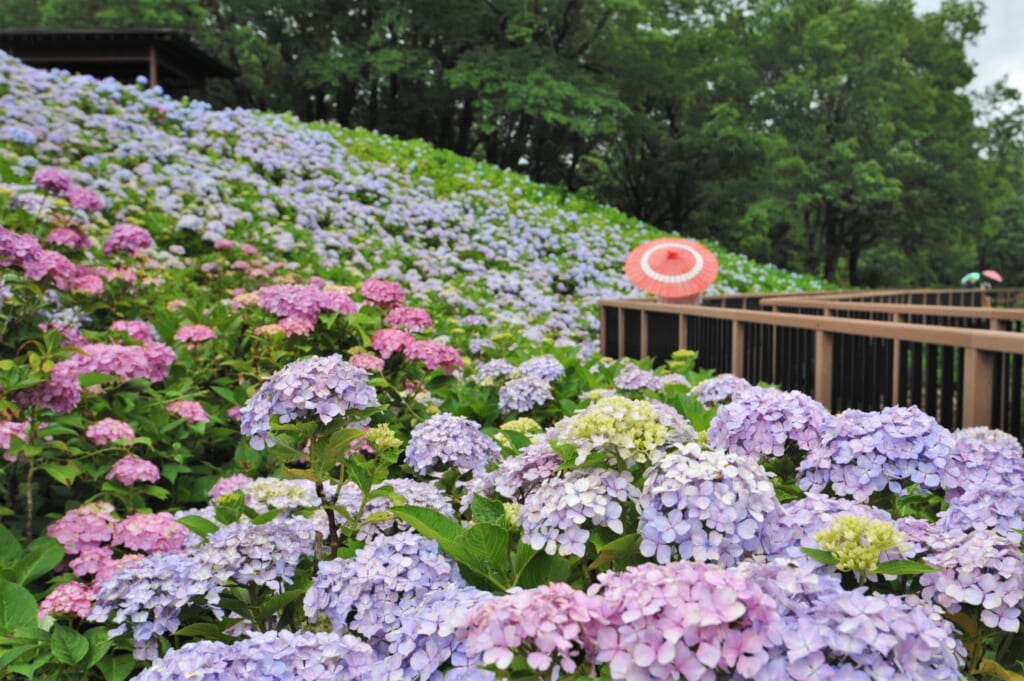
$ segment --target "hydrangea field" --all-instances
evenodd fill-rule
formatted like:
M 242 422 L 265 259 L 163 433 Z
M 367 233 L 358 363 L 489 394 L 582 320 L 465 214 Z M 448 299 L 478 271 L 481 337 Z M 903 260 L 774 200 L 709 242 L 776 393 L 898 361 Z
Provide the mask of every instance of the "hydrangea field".
M 665 366 L 601 357 L 596 351 L 598 297 L 636 294 L 621 270 L 628 250 L 659 233 L 606 207 L 419 144 L 247 110 L 214 111 L 200 102 L 170 100 L 155 89 L 31 69 L 0 53 L 0 496 L 0 679 L 207 680 L 468 679 L 1022 679 L 1024 576 L 1024 452 L 1011 435 L 982 427 L 951 432 L 914 406 L 833 414 L 807 396 L 695 369 L 693 353 L 679 350 Z M 759 265 L 711 245 L 722 265 L 715 293 L 821 289 L 821 281 Z

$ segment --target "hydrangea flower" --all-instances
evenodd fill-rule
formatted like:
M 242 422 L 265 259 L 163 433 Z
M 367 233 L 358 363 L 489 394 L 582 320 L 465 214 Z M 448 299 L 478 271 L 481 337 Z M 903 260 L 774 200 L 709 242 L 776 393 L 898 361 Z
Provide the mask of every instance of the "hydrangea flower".
M 615 377 L 614 384 L 616 388 L 626 391 L 636 391 L 643 390 L 660 391 L 664 386 L 664 380 L 653 372 L 642 368 L 634 364 L 624 363 Z
M 89 425 L 86 430 L 85 435 L 87 439 L 97 446 L 104 446 L 120 440 L 134 440 L 135 434 L 130 424 L 113 418 L 104 418 L 99 421 Z
M 325 424 L 352 411 L 375 407 L 379 404 L 375 389 L 369 385 L 367 372 L 346 362 L 339 353 L 325 357 L 315 357 L 290 363 L 266 380 L 241 409 L 242 417 L 240 426 L 242 434 L 250 436 L 250 445 L 257 450 L 275 444 L 270 432 L 272 415 L 278 415 L 282 424 L 316 415 Z
M 1008 536 L 1017 531 L 1024 530 L 1024 496 L 1020 494 L 1021 487 L 1019 483 L 1013 484 L 994 480 L 983 486 L 972 484 L 967 490 L 954 495 L 949 501 L 949 506 L 938 513 L 937 518 L 940 526 L 945 530 L 968 532 L 975 529 L 993 529 Z M 999 474 L 994 472 L 993 477 Z
M 368 645 L 353 635 L 328 632 L 298 632 L 272 630 L 267 632 L 249 632 L 242 640 L 231 643 L 204 640 L 187 643 L 177 650 L 172 649 L 135 677 L 136 681 L 217 681 L 225 679 L 248 679 L 264 681 L 327 681 L 337 679 L 352 679 L 369 678 L 378 658 Z
M 31 181 L 42 190 L 50 194 L 61 195 L 65 193 L 72 183 L 70 176 L 62 169 L 50 166 L 45 166 L 37 169 L 34 173 Z
M 418 424 L 412 429 L 405 453 L 405 460 L 414 471 L 423 475 L 443 467 L 453 467 L 462 472 L 482 473 L 488 465 L 500 460 L 500 448 L 492 439 L 482 432 L 479 424 L 467 418 L 442 412 Z
M 176 551 L 181 549 L 190 531 L 175 519 L 173 515 L 167 512 L 138 513 L 121 520 L 113 527 L 111 541 L 112 546 L 123 546 L 129 550 L 140 551 L 148 553 L 156 551 Z
M 433 340 L 414 340 L 405 345 L 403 352 L 407 360 L 418 360 L 423 362 L 425 367 L 430 371 L 440 368 L 447 374 L 451 374 L 464 366 L 463 361 L 459 353 L 455 348 Z
M 221 496 L 229 494 L 239 490 L 246 490 L 254 480 L 245 474 L 234 474 L 219 479 L 211 488 L 208 495 L 211 500 L 215 500 Z
M 550 383 L 542 378 L 527 375 L 507 381 L 499 390 L 499 408 L 503 413 L 512 412 L 524 413 L 553 399 Z
M 383 322 L 387 327 L 403 328 L 411 332 L 419 332 L 434 326 L 429 312 L 424 309 L 416 307 L 411 307 L 399 304 L 391 308 L 389 312 L 385 315 Z
M 821 404 L 799 391 L 783 391 L 773 388 L 750 387 L 732 394 L 731 401 L 719 407 L 707 430 L 708 443 L 712 446 L 756 457 L 765 456 L 782 457 L 785 453 L 787 444 L 791 442 L 804 452 L 821 445 L 821 434 L 833 417 Z
M 90 239 L 84 234 L 75 229 L 68 227 L 55 227 L 48 232 L 46 238 L 47 243 L 72 249 L 81 250 L 89 248 L 91 244 Z
M 903 547 L 903 536 L 892 523 L 871 519 L 863 515 L 839 515 L 829 527 L 821 530 L 814 535 L 815 540 L 823 550 L 830 552 L 837 561 L 836 568 L 840 571 L 852 571 L 865 575 L 875 572 L 882 556 L 887 552 L 898 551 Z
M 535 356 L 521 363 L 513 372 L 513 376 L 531 376 L 550 383 L 558 380 L 565 375 L 565 368 L 561 362 L 553 355 L 546 354 Z
M 79 582 L 68 582 L 59 585 L 40 602 L 38 612 L 39 619 L 49 615 L 72 615 L 79 618 L 84 618 L 88 615 L 95 597 L 95 593 L 91 587 Z
M 226 584 L 230 581 L 242 585 L 254 584 L 282 591 L 285 584 L 291 584 L 302 556 L 313 555 L 315 538 L 318 528 L 310 519 L 299 516 L 277 516 L 267 523 L 254 524 L 246 518 L 222 527 L 208 536 L 195 552 L 195 558 L 205 565 L 218 584 Z
M 454 515 L 451 500 L 433 484 L 406 478 L 391 478 L 373 486 L 372 492 L 387 487 L 402 498 L 404 504 L 430 508 L 450 517 Z M 354 517 L 368 518 L 387 511 L 395 505 L 396 501 L 389 495 L 378 496 L 366 501 L 355 483 L 347 482 L 338 490 L 337 504 L 343 507 Z M 412 529 L 403 520 L 385 515 L 375 522 L 363 523 L 356 534 L 356 540 L 364 541 L 381 534 Z
M 736 394 L 753 386 L 747 380 L 730 373 L 723 373 L 704 380 L 692 388 L 690 392 L 706 407 L 728 401 Z
M 371 338 L 371 346 L 385 360 L 396 354 L 402 353 L 415 339 L 408 332 L 397 329 L 382 328 L 376 331 Z
M 142 343 L 153 341 L 157 336 L 157 332 L 151 323 L 141 320 L 117 320 L 111 323 L 110 329 L 114 331 L 123 331 L 130 337 Z
M 664 444 L 670 429 L 662 423 L 659 412 L 648 402 L 614 395 L 600 399 L 583 410 L 564 419 L 555 427 L 556 441 L 561 444 L 572 444 L 577 450 L 576 465 L 581 465 L 593 451 L 607 453 L 612 460 L 619 459 L 628 465 L 647 461 L 652 451 Z
M 133 454 L 129 454 L 117 460 L 106 476 L 107 481 L 115 479 L 125 486 L 131 486 L 138 482 L 156 483 L 160 477 L 160 470 L 156 465 Z
M 967 492 L 980 490 L 994 486 L 1018 487 L 1024 483 L 1024 451 L 1020 442 L 1009 433 L 986 427 L 975 427 L 956 430 L 953 434 L 956 445 L 942 473 L 941 486 L 945 490 L 944 499 L 950 501 Z
M 430 592 L 448 584 L 465 585 L 456 568 L 439 550 L 436 543 L 412 531 L 404 531 L 391 536 L 379 535 L 372 538 L 350 558 L 319 562 L 317 573 L 303 601 L 305 615 L 314 622 L 324 615 L 337 630 L 350 630 L 363 636 L 376 648 L 386 648 L 385 634 L 401 626 L 401 612 Z
M 320 506 L 321 502 L 316 490 L 314 482 L 302 479 L 288 480 L 270 477 L 262 477 L 251 481 L 244 487 L 246 496 L 246 503 L 255 510 L 262 512 L 272 509 L 293 510 L 299 508 L 315 508 Z
M 64 548 L 66 554 L 75 555 L 87 547 L 103 544 L 111 540 L 114 526 L 117 522 L 113 517 L 114 506 L 107 502 L 91 502 L 69 511 L 61 518 L 47 527 L 47 534 L 57 540 Z
M 4 450 L 3 459 L 9 461 L 16 461 L 19 457 L 15 455 L 11 455 L 8 451 L 11 447 L 11 437 L 16 438 L 23 441 L 27 441 L 31 422 L 27 421 L 4 421 L 0 423 L 0 450 Z
M 606 527 L 618 534 L 623 534 L 623 504 L 635 501 L 639 495 L 629 472 L 599 469 L 578 469 L 565 472 L 562 476 L 545 479 L 524 498 L 517 520 L 522 530 L 522 541 L 536 550 L 543 550 L 549 554 L 584 556 L 590 531 L 583 526 L 589 521 L 594 527 Z
M 185 325 L 179 328 L 175 333 L 174 340 L 185 343 L 190 346 L 210 340 L 214 339 L 218 336 L 214 330 L 207 326 L 202 324 L 196 325 Z
M 886 523 L 893 523 L 893 517 L 883 509 L 846 499 L 815 493 L 808 493 L 804 498 L 792 500 L 782 504 L 770 536 L 770 547 L 772 555 L 800 561 L 808 560 L 800 547 L 817 548 L 814 536 L 819 532 L 829 527 L 840 515 L 854 515 Z M 811 564 L 820 567 L 819 563 L 814 562 Z
M 498 379 L 511 375 L 516 368 L 506 359 L 500 358 L 483 362 L 475 366 L 473 371 L 472 378 L 476 383 L 485 386 L 495 384 Z
M 733 673 L 740 679 L 763 679 L 762 671 L 770 661 L 772 648 L 782 643 L 778 606 L 757 584 L 735 568 L 726 569 L 712 564 L 677 562 L 663 565 L 648 563 L 629 568 L 621 573 L 603 572 L 588 590 L 588 595 L 598 598 L 599 607 L 593 613 L 586 637 L 594 644 L 594 662 L 607 665 L 612 679 L 714 679 L 717 673 Z
M 64 191 L 64 196 L 68 201 L 72 208 L 82 210 L 94 212 L 103 209 L 103 201 L 97 194 L 86 188 L 73 183 Z
M 671 450 L 647 471 L 643 489 L 637 504 L 640 515 L 638 534 L 642 537 L 640 552 L 664 564 L 678 558 L 717 563 L 727 567 L 737 564 L 747 553 L 764 553 L 779 512 L 779 506 L 772 483 L 766 471 L 752 457 L 731 452 L 705 449 L 693 442 Z
M 167 411 L 173 415 L 184 419 L 191 424 L 209 422 L 209 417 L 201 403 L 195 401 L 185 400 L 169 402 L 166 406 Z
M 916 484 L 923 490 L 937 489 L 940 485 L 942 473 L 956 446 L 952 434 L 931 417 L 916 407 L 888 407 L 879 412 L 844 411 L 828 423 L 821 435 L 821 445 L 813 449 L 799 466 L 799 484 L 805 491 L 820 492 L 830 487 L 835 496 L 849 496 L 858 501 L 867 501 L 873 493 L 888 490 L 896 494 L 903 494 L 905 485 Z
M 385 362 L 383 358 L 371 353 L 355 353 L 348 360 L 352 365 L 370 372 L 382 372 L 385 366 Z
M 104 254 L 109 256 L 118 251 L 127 251 L 133 253 L 139 250 L 151 248 L 154 244 L 153 238 L 145 228 L 125 223 L 120 223 L 113 226 L 110 234 L 104 242 L 103 247 Z
M 372 278 L 364 281 L 360 289 L 361 296 L 372 305 L 388 309 L 395 305 L 404 303 L 405 293 L 401 285 L 394 282 Z
M 571 674 L 577 671 L 578 658 L 593 658 L 592 642 L 584 639 L 584 631 L 591 623 L 600 606 L 597 599 L 564 583 L 555 583 L 486 600 L 475 606 L 459 625 L 458 636 L 465 641 L 467 650 L 471 655 L 479 655 L 483 664 L 493 665 L 502 670 L 508 669 L 517 653 L 524 656 L 529 669 L 550 674 L 552 669 Z

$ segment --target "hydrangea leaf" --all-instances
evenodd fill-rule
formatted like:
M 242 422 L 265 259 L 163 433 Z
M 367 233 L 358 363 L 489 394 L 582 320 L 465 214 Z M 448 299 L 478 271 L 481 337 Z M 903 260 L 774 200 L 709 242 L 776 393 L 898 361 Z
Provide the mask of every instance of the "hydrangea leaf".
M 86 637 L 65 625 L 57 624 L 51 632 L 51 651 L 57 661 L 70 665 L 75 665 L 82 661 L 89 652 L 90 644 Z

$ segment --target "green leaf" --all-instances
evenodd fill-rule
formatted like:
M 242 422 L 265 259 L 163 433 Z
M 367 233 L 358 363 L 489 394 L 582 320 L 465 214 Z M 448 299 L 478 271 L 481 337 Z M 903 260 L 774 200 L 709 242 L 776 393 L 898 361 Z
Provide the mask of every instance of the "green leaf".
M 121 380 L 119 376 L 112 374 L 97 372 L 89 372 L 79 375 L 79 381 L 82 388 L 86 388 L 103 383 L 115 382 Z
M 401 505 L 393 507 L 391 511 L 396 516 L 410 525 L 421 534 L 430 539 L 453 539 L 459 536 L 463 530 L 462 526 L 454 520 L 433 509 L 422 507 Z
M 121 655 L 117 656 L 108 656 L 101 659 L 96 666 L 104 676 L 105 681 L 124 681 L 135 669 L 139 663 L 130 655 Z
M 514 585 L 527 589 L 556 582 L 567 582 L 570 576 L 572 564 L 569 560 L 561 556 L 549 555 L 542 551 L 538 552 L 524 544 L 520 544 L 535 552 L 533 556 L 519 573 Z
M 81 472 L 78 466 L 74 464 L 59 464 L 49 463 L 40 465 L 39 468 L 45 472 L 57 482 L 66 486 L 70 487 L 71 485 Z
M 206 537 L 220 529 L 218 525 L 207 519 L 200 516 L 186 516 L 177 518 L 178 522 L 186 527 L 199 536 Z
M 32 643 L 34 644 L 19 645 L 6 650 L 0 657 L 0 672 L 1 672 L 28 652 L 40 647 L 40 643 Z
M 113 641 L 109 636 L 107 629 L 98 625 L 87 630 L 84 634 L 90 645 L 89 653 L 84 662 L 85 667 L 93 667 L 104 657 L 113 645 Z
M 265 621 L 275 614 L 280 612 L 289 604 L 303 597 L 305 593 L 306 589 L 292 589 L 280 594 L 275 594 L 264 599 L 260 605 L 260 618 Z
M 22 554 L 23 550 L 19 539 L 4 526 L 0 524 L 0 563 L 5 564 L 13 564 Z
M 495 524 L 501 526 L 505 525 L 505 515 L 504 504 L 499 501 L 489 499 L 478 494 L 474 494 L 471 504 L 472 519 L 476 522 L 483 522 Z
M 0 585 L 0 632 L 11 632 L 20 627 L 35 627 L 38 610 L 36 600 L 28 590 L 17 584 L 4 580 Z
M 833 566 L 837 565 L 838 562 L 831 552 L 819 549 L 805 547 L 801 547 L 801 550 L 807 555 L 825 564 Z
M 207 622 L 200 622 L 187 625 L 174 632 L 174 635 L 178 637 L 186 637 L 198 640 L 198 639 L 219 641 L 234 640 L 224 633 L 223 629 L 229 626 L 226 621 L 222 621 L 218 624 Z
M 17 583 L 26 584 L 47 573 L 57 566 L 64 557 L 64 551 L 62 545 L 51 537 L 40 537 L 29 544 L 21 558 L 15 563 L 13 570 L 18 576 Z
M 476 523 L 463 532 L 458 540 L 467 550 L 473 554 L 480 565 L 485 567 L 490 574 L 508 573 L 511 568 L 508 549 L 510 536 L 508 531 L 502 527 L 489 523 Z
M 590 570 L 595 570 L 608 564 L 630 555 L 639 555 L 640 536 L 636 534 L 628 534 L 601 546 L 597 546 L 597 555 L 587 568 Z M 592 537 L 596 534 L 597 533 L 592 533 Z
M 940 571 L 939 569 L 918 561 L 903 559 L 898 559 L 880 562 L 875 571 L 880 574 L 893 575 L 906 575 L 923 574 Z
M 71 665 L 77 664 L 85 658 L 89 651 L 90 644 L 86 637 L 66 625 L 56 624 L 51 632 L 51 650 L 55 659 L 60 662 Z

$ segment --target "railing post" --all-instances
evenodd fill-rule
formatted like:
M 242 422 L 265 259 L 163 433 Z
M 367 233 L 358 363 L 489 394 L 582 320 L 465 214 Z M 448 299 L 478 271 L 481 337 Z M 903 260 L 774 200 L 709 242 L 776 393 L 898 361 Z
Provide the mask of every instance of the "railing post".
M 972 348 L 964 348 L 964 376 L 962 401 L 963 405 L 963 427 L 982 426 L 991 426 L 993 413 L 992 397 L 994 380 L 995 360 L 994 353 L 987 352 Z
M 826 409 L 831 410 L 832 385 L 834 368 L 833 363 L 833 334 L 819 329 L 815 331 L 814 363 L 814 399 L 823 405 Z
M 641 310 L 640 317 L 639 342 L 640 348 L 640 358 L 648 357 L 649 352 L 648 346 L 649 336 L 649 314 L 647 310 Z
M 731 324 L 732 330 L 731 357 L 731 367 L 730 371 L 737 376 L 743 377 L 744 367 L 744 346 L 745 342 L 744 333 L 744 324 L 738 320 L 734 319 Z
M 686 315 L 682 312 L 678 312 L 678 339 L 679 349 L 690 349 L 688 338 L 688 325 Z
M 893 354 L 891 359 L 892 373 L 892 385 L 891 389 L 892 399 L 892 406 L 901 405 L 903 397 L 900 393 L 900 386 L 902 366 L 901 362 L 903 349 L 901 340 L 897 338 L 893 340 Z
M 625 355 L 625 311 L 623 308 L 619 308 L 617 316 L 617 339 L 616 358 L 623 358 Z
M 599 310 L 600 316 L 599 346 L 601 355 L 605 355 L 607 348 L 607 332 L 608 322 L 607 305 L 601 304 Z

